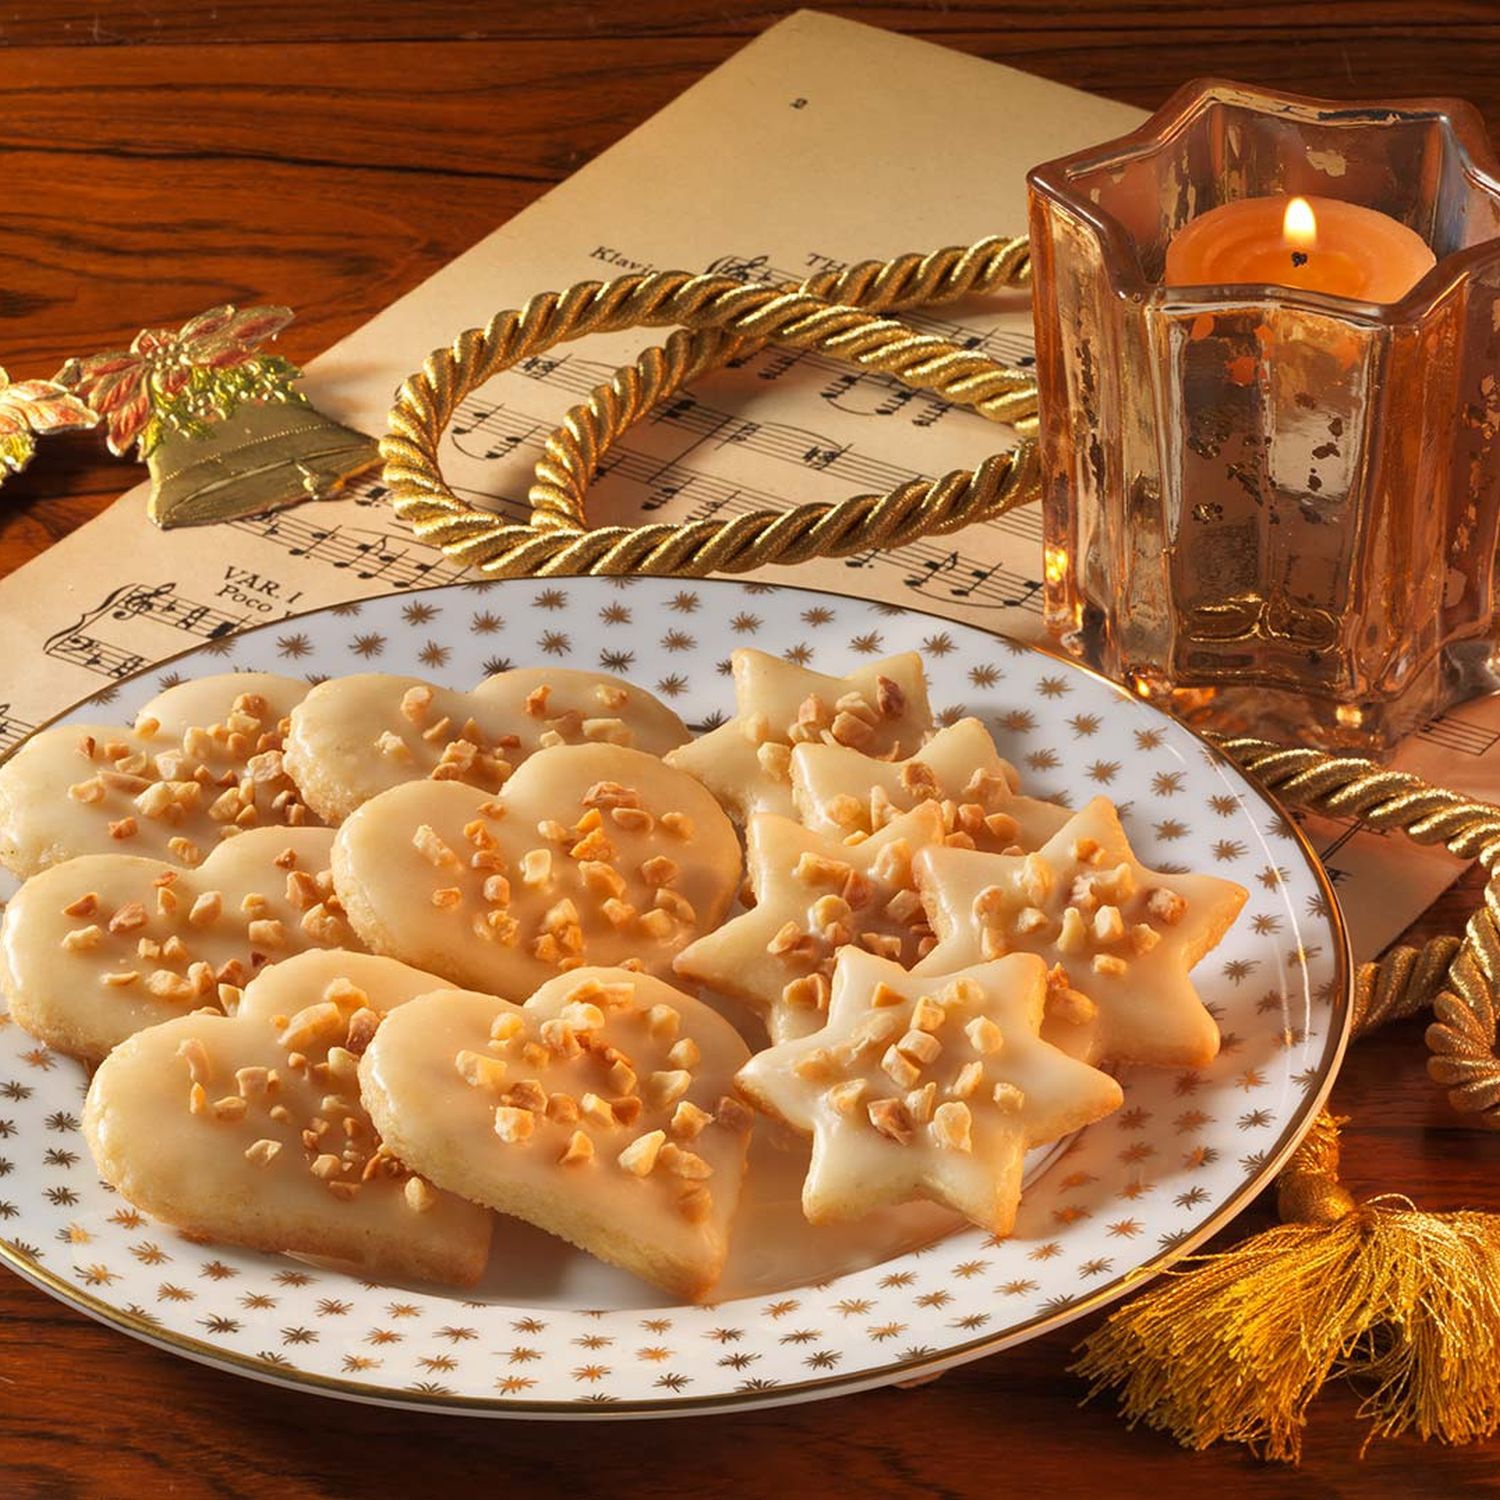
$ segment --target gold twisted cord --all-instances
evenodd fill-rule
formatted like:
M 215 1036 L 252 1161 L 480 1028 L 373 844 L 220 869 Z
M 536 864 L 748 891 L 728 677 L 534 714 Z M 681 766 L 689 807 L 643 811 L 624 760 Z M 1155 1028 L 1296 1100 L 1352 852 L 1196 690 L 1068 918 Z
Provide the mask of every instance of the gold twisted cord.
M 1412 774 L 1385 769 L 1368 760 L 1280 746 L 1253 738 L 1220 739 L 1218 746 L 1287 805 L 1338 816 L 1360 818 L 1376 829 L 1398 831 L 1422 844 L 1442 844 L 1453 854 L 1478 861 L 1490 875 L 1482 906 L 1467 923 L 1464 938 L 1436 937 L 1419 949 L 1397 948 L 1357 972 L 1355 998 L 1355 1034 L 1430 1007 L 1435 1016 L 1426 1033 L 1429 1075 L 1447 1090 L 1452 1107 L 1487 1128 L 1500 1128 L 1500 1058 L 1497 1054 L 1496 994 L 1500 992 L 1500 812 L 1500 807 L 1432 786 Z
M 969 470 L 906 484 L 889 493 L 716 520 L 586 529 L 582 491 L 602 450 L 635 415 L 732 354 L 772 340 L 838 357 L 1004 422 L 1032 424 L 1036 391 L 1030 375 L 1000 367 L 985 355 L 877 315 L 872 309 L 951 301 L 964 295 L 1027 286 L 1030 267 L 1024 240 L 994 238 L 970 246 L 856 266 L 796 288 L 743 283 L 731 277 L 670 272 L 580 284 L 562 293 L 544 293 L 437 351 L 401 389 L 382 448 L 393 506 L 419 536 L 462 564 L 499 576 L 590 573 L 700 576 L 901 544 L 922 535 L 952 530 L 1035 498 L 1040 481 L 1035 446 L 1029 439 Z M 459 402 L 494 374 L 560 343 L 590 333 L 677 323 L 692 332 L 643 357 L 569 415 L 577 419 L 554 437 L 537 482 L 538 509 L 530 525 L 509 522 L 454 495 L 439 472 L 438 443 Z

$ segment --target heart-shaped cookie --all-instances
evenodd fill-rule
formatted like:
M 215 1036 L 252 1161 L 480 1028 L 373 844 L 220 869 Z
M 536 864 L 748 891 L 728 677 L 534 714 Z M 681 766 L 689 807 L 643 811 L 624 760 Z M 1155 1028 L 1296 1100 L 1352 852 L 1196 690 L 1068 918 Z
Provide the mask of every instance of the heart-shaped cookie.
M 721 920 L 737 889 L 741 856 L 734 829 L 710 793 L 699 782 L 641 751 L 605 744 L 549 748 L 528 759 L 493 797 L 456 781 L 410 781 L 361 805 L 338 830 L 333 853 L 334 884 L 354 929 L 367 946 L 480 990 L 524 998 L 553 976 L 583 964 L 637 963 L 650 973 L 669 973 L 674 954 Z
M 425 778 L 457 780 L 493 792 L 523 760 L 542 747 L 581 743 L 614 743 L 661 755 L 691 738 L 687 729 L 671 710 L 645 690 L 608 675 L 551 667 L 510 670 L 487 678 L 470 692 L 435 686 L 418 678 L 383 674 L 358 674 L 330 679 L 312 689 L 292 713 L 285 762 L 305 802 L 327 822 L 338 823 L 371 797 L 406 781 Z
M 305 681 L 270 674 L 236 673 L 203 678 L 171 687 L 142 707 L 133 726 L 72 724 L 38 732 L 0 768 L 0 864 L 21 877 L 82 854 L 113 852 L 143 855 L 185 866 L 197 865 L 217 843 L 248 829 L 270 825 L 297 827 L 317 823 L 282 767 L 282 745 L 289 714 L 309 688 Z
M 197 869 L 185 870 L 162 861 L 121 854 L 85 855 L 47 869 L 29 879 L 9 904 L 0 927 L 0 981 L 17 1024 L 59 1051 L 93 1062 L 136 1031 L 205 1006 L 220 1007 L 266 963 L 312 947 L 359 947 L 333 891 L 329 862 L 334 832 L 325 828 L 261 828 L 216 846 Z
M 1000 756 L 990 735 L 979 720 L 971 716 L 940 730 L 914 753 L 901 760 L 882 759 L 858 749 L 824 742 L 797 744 L 791 751 L 792 795 L 802 822 L 812 829 L 841 837 L 877 831 L 895 816 L 926 800 L 939 801 L 950 844 L 968 838 L 973 847 L 993 852 L 1036 849 L 1050 838 L 1071 816 L 1067 807 L 1018 794 L 1019 777 L 1012 766 Z
M 536 1225 L 676 1295 L 701 1299 L 721 1274 L 744 1171 L 751 1115 L 732 1095 L 731 1080 L 750 1055 L 735 1029 L 710 1008 L 654 978 L 624 970 L 590 967 L 549 981 L 519 1008 L 497 999 L 450 991 L 427 995 L 390 1015 L 360 1064 L 365 1103 L 390 1152 L 438 1186 Z
M 358 1062 L 386 1013 L 441 982 L 387 958 L 329 950 L 299 955 L 266 969 L 246 990 L 235 1017 L 194 1013 L 139 1032 L 114 1050 L 98 1069 L 89 1088 L 82 1124 L 99 1171 L 129 1202 L 193 1237 L 330 1259 L 372 1276 L 472 1285 L 486 1266 L 492 1223 L 490 1214 L 415 1177 L 384 1148 L 359 1097 Z
M 853 747 L 871 755 L 897 757 L 914 753 L 926 738 L 932 723 L 924 671 L 917 653 L 905 653 L 864 665 L 842 678 L 831 677 L 752 649 L 742 648 L 731 654 L 736 704 L 736 714 L 722 725 L 668 754 L 667 762 L 699 778 L 741 822 L 762 811 L 794 817 L 790 770 L 791 746 L 807 741 Z

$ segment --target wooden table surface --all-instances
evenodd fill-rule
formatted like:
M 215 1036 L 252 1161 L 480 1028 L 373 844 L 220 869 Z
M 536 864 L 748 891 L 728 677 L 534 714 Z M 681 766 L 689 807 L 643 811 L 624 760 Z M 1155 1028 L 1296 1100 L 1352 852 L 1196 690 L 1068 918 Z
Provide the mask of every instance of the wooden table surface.
M 218 301 L 285 301 L 298 309 L 285 352 L 304 360 L 352 329 L 614 141 L 786 12 L 755 0 L 531 0 L 483 4 L 156 0 L 22 2 L 0 8 L 6 213 L 0 220 L 0 359 L 15 378 L 50 375 L 65 355 L 119 344 L 145 323 L 169 323 Z M 0 1273 L 0 1496 L 367 1496 L 443 1491 L 460 1480 L 550 1496 L 603 1493 L 953 1495 L 1026 1493 L 1193 1496 L 1229 1489 L 1244 1497 L 1495 1493 L 1500 1487 L 1500 1442 L 1458 1450 L 1406 1440 L 1375 1445 L 1361 1461 L 1353 1394 L 1332 1389 L 1317 1402 L 1300 1471 L 1259 1464 L 1232 1448 L 1191 1455 L 1149 1430 L 1128 1431 L 1104 1401 L 1079 1410 L 1080 1385 L 1065 1369 L 1083 1323 L 924 1386 L 757 1414 L 588 1428 L 428 1417 L 315 1399 L 202 1368 L 130 1341 Z M 870 3 L 832 9 L 1151 108 L 1185 78 L 1209 72 L 1338 97 L 1467 96 L 1500 133 L 1500 8 L 1483 0 L 1444 0 L 1418 8 L 1388 0 L 1228 3 L 1211 0 L 1038 0 Z M 1347 1176 L 1355 1190 L 1403 1189 L 1430 1207 L 1500 1208 L 1500 1141 L 1461 1128 L 1424 1075 L 1418 1022 L 1358 1045 L 1338 1084 L 1334 1106 L 1356 1117 L 1346 1136 Z M 139 471 L 97 459 L 88 443 L 54 443 L 0 498 L 0 575 L 18 566 L 104 507 Z M 1418 933 L 1455 927 L 1474 899 L 1472 880 L 1419 924 Z M 1246 1212 L 1226 1242 L 1270 1221 L 1264 1203 Z

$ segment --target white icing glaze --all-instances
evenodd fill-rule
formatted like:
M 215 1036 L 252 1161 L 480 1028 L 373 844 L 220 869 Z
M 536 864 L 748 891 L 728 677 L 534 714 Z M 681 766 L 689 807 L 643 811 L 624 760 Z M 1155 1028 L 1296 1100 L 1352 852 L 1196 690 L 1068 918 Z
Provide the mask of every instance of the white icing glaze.
M 304 681 L 260 672 L 203 677 L 168 689 L 141 708 L 134 726 L 68 724 L 39 732 L 0 768 L 0 863 L 21 877 L 82 853 L 130 853 L 192 866 L 219 842 L 252 826 L 317 824 L 279 764 L 283 723 L 308 689 Z M 241 725 L 233 705 L 245 698 L 254 700 Z
M 659 755 L 687 741 L 690 733 L 674 713 L 650 693 L 612 676 L 557 667 L 537 667 L 500 672 L 468 692 L 427 684 L 420 678 L 382 674 L 355 674 L 331 679 L 314 687 L 293 712 L 285 762 L 309 806 L 329 823 L 337 823 L 370 798 L 406 781 L 438 774 L 494 792 L 517 765 L 545 744 L 614 742 Z M 479 753 L 471 757 L 461 747 L 466 743 Z
M 732 1027 L 708 1007 L 654 978 L 616 969 L 586 968 L 543 985 L 520 1009 L 500 1000 L 447 991 L 427 996 L 389 1018 L 364 1058 L 360 1071 L 368 1106 L 392 1150 L 435 1183 L 502 1212 L 515 1215 L 681 1296 L 702 1297 L 720 1274 L 744 1171 L 750 1112 L 726 1097 L 748 1050 Z M 512 1035 L 494 1039 L 497 1018 L 514 1017 Z
M 823 1031 L 761 1051 L 742 1068 L 737 1082 L 758 1106 L 814 1139 L 802 1202 L 812 1224 L 859 1217 L 876 1207 L 923 1198 L 947 1205 L 999 1236 L 1013 1228 L 1026 1148 L 1059 1138 L 1117 1109 L 1123 1096 L 1115 1080 L 1048 1045 L 1038 1036 L 1046 989 L 1046 966 L 1032 955 L 1017 955 L 943 975 L 916 976 L 885 960 L 850 947 L 838 959 L 827 1025 Z
M 196 1008 L 219 1005 L 219 984 L 242 985 L 264 964 L 311 947 L 359 947 L 332 896 L 328 866 L 334 833 L 324 828 L 257 828 L 215 847 L 202 865 L 190 871 L 160 861 L 121 854 L 84 855 L 33 875 L 9 903 L 0 930 L 0 978 L 16 1022 L 59 1051 L 94 1061 L 133 1033 Z M 327 896 L 316 889 L 320 873 Z
M 1069 819 L 1070 811 L 1057 804 L 1016 794 L 1019 779 L 1013 766 L 999 755 L 992 738 L 978 719 L 968 717 L 938 731 L 914 754 L 900 761 L 882 760 L 856 749 L 828 743 L 802 743 L 792 749 L 791 772 L 793 799 L 804 825 L 835 837 L 876 829 L 875 807 L 884 807 L 884 818 L 934 797 L 942 800 L 947 831 L 966 831 L 977 848 L 998 852 L 1015 845 L 1030 851 L 1045 842 Z M 999 813 L 991 825 L 981 821 Z
M 1149 870 L 1136 860 L 1113 804 L 1096 797 L 1033 856 L 1006 856 L 944 847 L 922 851 L 912 865 L 940 944 L 916 967 L 920 974 L 947 972 L 983 958 L 986 926 L 1006 951 L 1036 954 L 1066 971 L 1067 985 L 1055 986 L 1043 1034 L 1086 1060 L 1193 1067 L 1207 1065 L 1219 1051 L 1219 1030 L 1189 980 L 1189 970 L 1222 938 L 1246 900 L 1247 892 L 1235 883 L 1205 875 L 1169 875 Z M 1152 909 L 1153 893 L 1162 890 L 1185 903 L 1179 917 L 1170 921 Z M 1027 909 L 1041 914 L 1034 931 L 1021 931 Z M 1074 889 L 1079 881 L 1104 883 L 1088 893 Z M 1065 937 L 1065 920 L 1077 936 Z M 990 913 L 981 918 L 976 902 Z
M 236 1017 L 190 1014 L 140 1032 L 115 1049 L 94 1075 L 84 1110 L 84 1130 L 101 1173 L 132 1204 L 190 1234 L 269 1251 L 288 1251 L 348 1264 L 374 1277 L 429 1279 L 467 1285 L 477 1280 L 486 1262 L 491 1216 L 454 1196 L 407 1186 L 408 1174 L 390 1162 L 361 1182 L 364 1164 L 379 1144 L 359 1097 L 356 1057 L 330 1058 L 362 1004 L 380 1014 L 439 984 L 434 977 L 375 956 L 327 951 L 302 954 L 268 969 L 250 985 Z M 338 1024 L 325 1036 L 296 1042 L 306 1064 L 299 1066 L 280 1039 L 308 1006 L 336 1005 Z M 322 1155 L 339 1159 L 338 1175 L 324 1178 L 312 1169 Z M 236 1118 L 215 1115 L 213 1105 L 239 1099 L 245 1108 Z M 263 1166 L 246 1155 L 267 1141 L 278 1149 Z M 191 1109 L 195 1067 L 202 1077 L 202 1112 Z M 319 1119 L 327 1124 L 316 1141 L 303 1140 Z M 276 1082 L 259 1076 L 260 1069 L 276 1069 Z
M 762 811 L 795 817 L 787 749 L 776 750 L 804 740 L 844 742 L 872 755 L 909 755 L 921 745 L 932 724 L 921 657 L 911 652 L 870 663 L 839 679 L 823 675 L 747 647 L 732 654 L 737 713 L 728 722 L 667 755 L 667 762 L 698 777 L 739 820 Z M 836 704 L 847 695 L 856 695 L 864 702 L 860 712 L 840 720 Z M 861 712 L 870 722 L 855 724 Z
M 457 782 L 409 781 L 365 803 L 339 829 L 332 856 L 336 886 L 355 929 L 370 948 L 450 976 L 454 981 L 512 997 L 525 997 L 568 963 L 616 964 L 637 959 L 649 972 L 670 973 L 671 960 L 686 943 L 721 920 L 737 888 L 741 856 L 733 828 L 711 795 L 694 779 L 641 752 L 608 744 L 547 749 L 526 761 L 495 798 Z M 610 782 L 632 794 L 650 818 L 635 817 L 637 809 L 586 806 L 589 791 Z M 570 947 L 566 902 L 576 915 L 583 948 Z M 483 893 L 493 876 L 505 883 L 493 899 Z M 576 832 L 578 824 L 598 821 L 593 833 Z M 544 926 L 556 922 L 556 935 L 549 947 Z M 499 927 L 485 922 L 488 912 L 498 912 Z M 494 841 L 488 854 L 474 840 Z
M 936 803 L 926 802 L 890 821 L 878 834 L 848 845 L 770 813 L 753 816 L 748 827 L 747 864 L 756 899 L 749 911 L 695 941 L 675 960 L 678 973 L 752 1006 L 764 1019 L 775 1041 L 804 1035 L 824 1025 L 828 982 L 838 950 L 871 934 L 898 941 L 900 962 L 908 966 L 917 961 L 922 939 L 930 934 L 911 880 L 911 859 L 917 851 L 942 837 L 942 816 Z M 890 910 L 893 899 L 913 908 L 903 916 Z M 826 916 L 823 903 L 838 903 Z

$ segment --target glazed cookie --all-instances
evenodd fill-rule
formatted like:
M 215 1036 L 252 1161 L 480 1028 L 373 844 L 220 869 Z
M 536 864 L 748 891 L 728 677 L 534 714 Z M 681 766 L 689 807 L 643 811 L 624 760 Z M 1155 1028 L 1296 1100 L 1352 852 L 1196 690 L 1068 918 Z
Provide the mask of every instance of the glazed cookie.
M 913 861 L 914 876 L 940 942 L 917 971 L 935 974 L 1014 951 L 1039 955 L 1050 965 L 1047 1031 L 1072 1032 L 1069 1048 L 1090 1061 L 1196 1067 L 1212 1062 L 1219 1049 L 1219 1029 L 1188 978 L 1190 969 L 1221 940 L 1248 898 L 1243 887 L 1208 875 L 1169 875 L 1148 870 L 1135 858 L 1112 802 L 1096 797 L 1039 850 L 1022 857 L 948 848 L 924 849 Z
M 734 1029 L 711 1009 L 655 978 L 619 969 L 588 968 L 549 981 L 521 1007 L 459 991 L 430 994 L 391 1015 L 359 1065 L 365 1101 L 389 1150 L 436 1185 L 553 1233 L 673 1294 L 695 1299 L 706 1295 L 722 1271 L 745 1166 L 751 1113 L 731 1095 L 733 1075 L 750 1054 Z
M 750 819 L 746 859 L 756 903 L 745 913 L 699 939 L 677 956 L 677 973 L 751 1005 L 761 1014 L 774 1041 L 802 1036 L 824 1025 L 835 956 L 843 946 L 853 943 L 910 967 L 935 941 L 911 879 L 914 853 L 943 838 L 943 820 L 938 804 L 927 801 L 888 822 L 878 833 L 850 846 L 812 831 L 788 819 L 765 813 Z
M 812 1035 L 759 1052 L 740 1072 L 737 1084 L 760 1109 L 814 1139 L 802 1196 L 804 1215 L 814 1224 L 859 1217 L 876 1208 L 923 1198 L 948 1206 L 1000 1237 L 1013 1230 L 1027 1149 L 1062 1137 L 1118 1109 L 1123 1096 L 1115 1080 L 1052 1047 L 1038 1036 L 1046 988 L 1046 963 L 1032 955 L 1017 955 L 950 973 L 918 977 L 888 961 L 851 947 L 839 955 L 826 1027 Z
M 854 748 L 868 755 L 896 757 L 913 753 L 925 740 L 932 723 L 921 657 L 911 652 L 862 666 L 842 679 L 826 676 L 752 649 L 739 649 L 731 655 L 737 711 L 732 719 L 666 756 L 668 763 L 699 778 L 741 822 L 762 811 L 795 816 L 790 777 L 791 746 L 805 742 L 826 742 Z
M 310 947 L 360 947 L 342 914 L 329 871 L 332 830 L 264 828 L 216 847 L 197 870 L 185 871 L 160 861 L 116 854 L 84 855 L 33 876 L 8 905 L 0 929 L 0 980 L 16 1023 L 52 1048 L 94 1062 L 132 1033 L 197 1008 L 229 1005 L 262 965 Z
M 497 790 L 520 762 L 541 747 L 606 741 L 660 755 L 689 740 L 688 730 L 671 710 L 650 694 L 612 676 L 551 667 L 507 671 L 487 678 L 470 692 L 440 687 L 412 677 L 364 673 L 332 679 L 314 687 L 292 713 L 285 763 L 306 803 L 328 822 L 337 823 L 378 793 L 413 779 L 459 780 L 487 791 Z
M 39 732 L 0 768 L 0 864 L 22 878 L 77 855 L 111 852 L 143 855 L 185 866 L 197 865 L 218 842 L 253 827 L 316 825 L 282 766 L 282 746 L 288 715 L 309 688 L 304 681 L 267 674 L 235 673 L 197 679 L 168 689 L 142 707 L 133 726 L 65 725 Z
M 248 987 L 235 1017 L 193 1013 L 140 1032 L 115 1049 L 96 1072 L 85 1102 L 83 1127 L 100 1174 L 132 1204 L 195 1238 L 325 1258 L 380 1279 L 419 1279 L 464 1286 L 475 1283 L 486 1263 L 493 1219 L 480 1208 L 429 1186 L 394 1159 L 379 1138 L 359 1097 L 358 1062 L 386 1013 L 441 982 L 387 958 L 331 951 L 303 954 L 269 968 Z
M 820 832 L 842 836 L 876 831 L 898 814 L 925 800 L 938 800 L 942 808 L 946 832 L 966 836 L 976 848 L 995 852 L 1035 849 L 1052 837 L 1072 814 L 1058 804 L 1017 794 L 1019 779 L 1013 767 L 998 754 L 993 740 L 978 718 L 965 718 L 937 732 L 919 751 L 903 760 L 883 759 L 850 747 L 828 743 L 801 743 L 791 751 L 791 780 L 793 799 L 802 822 Z
M 364 804 L 339 828 L 333 851 L 334 884 L 356 932 L 368 947 L 448 976 L 452 981 L 512 997 L 525 996 L 560 972 L 590 964 L 638 963 L 650 973 L 671 973 L 671 960 L 687 943 L 719 923 L 739 886 L 740 854 L 734 829 L 714 799 L 697 781 L 643 752 L 610 744 L 552 748 L 524 763 L 500 793 L 492 796 L 456 781 L 405 782 Z

